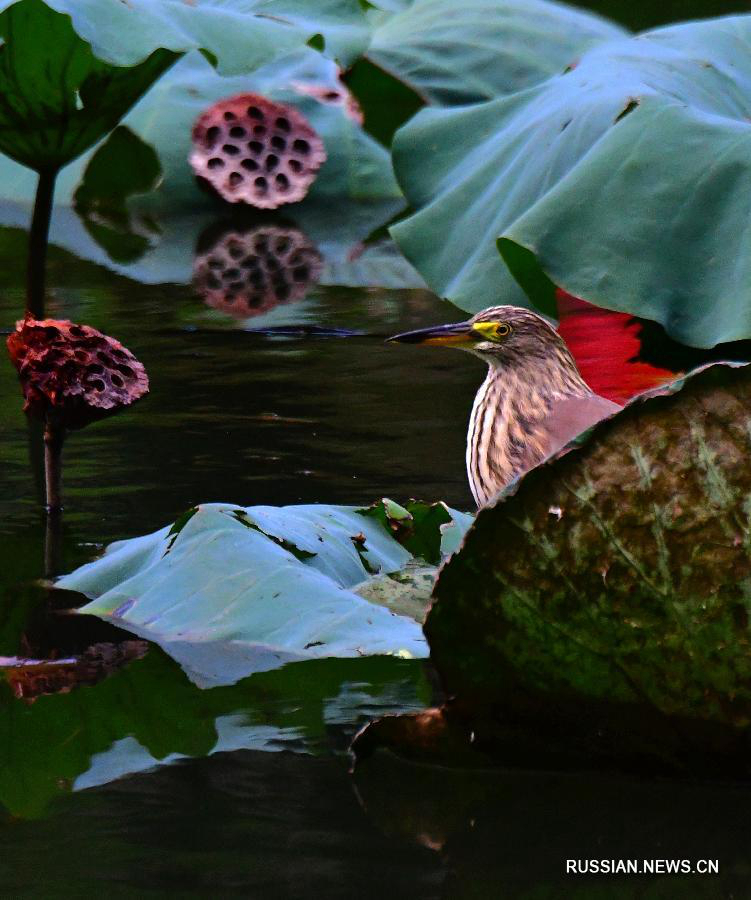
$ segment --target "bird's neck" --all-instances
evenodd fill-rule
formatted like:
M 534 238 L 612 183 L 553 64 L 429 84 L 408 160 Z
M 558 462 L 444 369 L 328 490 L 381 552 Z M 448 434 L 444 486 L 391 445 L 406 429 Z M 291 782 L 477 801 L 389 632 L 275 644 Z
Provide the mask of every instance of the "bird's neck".
M 488 371 L 485 384 L 492 381 L 504 394 L 525 396 L 530 404 L 539 409 L 555 401 L 571 396 L 587 396 L 593 393 L 580 374 L 573 358 L 566 347 L 563 345 L 549 350 L 543 357 L 527 356 L 509 359 L 501 358 L 488 360 Z
M 548 360 L 534 359 L 528 363 L 517 361 L 513 364 L 491 361 L 485 380 L 476 395 L 470 419 L 467 446 L 467 466 L 470 484 L 478 506 L 482 505 L 499 489 L 526 468 L 529 461 L 543 458 L 546 452 L 545 434 L 542 425 L 554 404 L 565 398 L 591 396 L 592 392 L 579 373 L 572 358 L 565 349 L 568 359 L 555 353 Z

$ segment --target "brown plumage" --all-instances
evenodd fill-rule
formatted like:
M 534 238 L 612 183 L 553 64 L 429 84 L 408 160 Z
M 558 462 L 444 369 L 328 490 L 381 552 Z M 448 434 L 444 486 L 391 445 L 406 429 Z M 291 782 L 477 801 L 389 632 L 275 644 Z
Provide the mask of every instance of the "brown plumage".
M 448 345 L 469 351 L 488 363 L 488 373 L 475 398 L 469 423 L 466 460 L 470 486 L 478 506 L 484 505 L 513 480 L 539 463 L 592 425 L 620 409 L 618 405 L 595 394 L 583 380 L 567 347 L 553 327 L 542 317 L 526 309 L 510 306 L 499 306 L 485 309 L 466 322 L 396 335 L 391 341 Z

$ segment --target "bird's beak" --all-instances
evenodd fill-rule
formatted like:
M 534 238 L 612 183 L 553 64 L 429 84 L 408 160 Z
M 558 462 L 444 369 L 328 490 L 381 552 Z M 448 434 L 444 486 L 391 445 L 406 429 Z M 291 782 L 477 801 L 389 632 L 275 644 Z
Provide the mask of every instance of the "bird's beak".
M 387 339 L 387 342 L 394 342 L 435 345 L 450 346 L 465 346 L 474 343 L 473 331 L 470 322 L 460 322 L 401 333 Z

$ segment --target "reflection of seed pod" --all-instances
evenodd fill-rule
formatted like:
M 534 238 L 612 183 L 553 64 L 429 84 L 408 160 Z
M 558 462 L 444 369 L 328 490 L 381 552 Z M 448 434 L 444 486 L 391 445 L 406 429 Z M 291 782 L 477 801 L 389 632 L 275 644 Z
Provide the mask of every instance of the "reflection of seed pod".
M 301 113 L 293 107 L 270 101 L 259 95 L 243 94 L 217 102 L 199 117 L 193 128 L 193 149 L 188 160 L 196 174 L 210 183 L 223 198 L 231 202 L 244 202 L 259 208 L 276 208 L 282 204 L 297 202 L 305 196 L 326 156 L 323 142 Z
M 194 286 L 209 306 L 238 318 L 247 318 L 261 314 L 280 304 L 292 302 L 303 298 L 320 277 L 322 268 L 322 259 L 317 249 L 299 229 L 270 226 L 261 226 L 243 233 L 235 231 L 227 232 L 206 251 L 197 256 L 194 265 Z
M 74 324 L 66 320 L 38 320 L 28 317 L 17 323 L 15 332 L 10 335 L 7 341 L 10 357 L 18 371 L 25 399 L 24 410 L 40 418 L 52 419 L 63 428 L 81 428 L 93 421 L 112 414 L 136 401 L 148 391 L 148 379 L 144 367 L 131 352 L 116 340 L 105 335 L 90 326 Z

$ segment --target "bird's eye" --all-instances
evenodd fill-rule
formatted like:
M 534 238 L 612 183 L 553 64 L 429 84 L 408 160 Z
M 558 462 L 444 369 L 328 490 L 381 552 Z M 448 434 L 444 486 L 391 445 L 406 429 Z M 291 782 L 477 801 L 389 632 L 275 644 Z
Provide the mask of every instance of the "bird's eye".
M 490 342 L 504 338 L 510 334 L 511 330 L 511 326 L 504 322 L 490 321 L 482 321 L 472 324 L 472 330 L 482 337 L 480 338 Z

